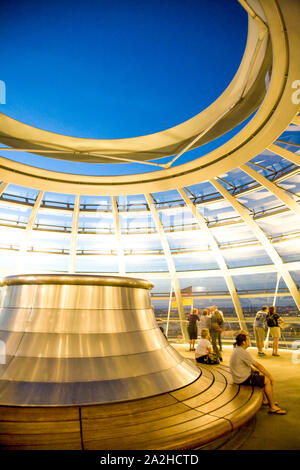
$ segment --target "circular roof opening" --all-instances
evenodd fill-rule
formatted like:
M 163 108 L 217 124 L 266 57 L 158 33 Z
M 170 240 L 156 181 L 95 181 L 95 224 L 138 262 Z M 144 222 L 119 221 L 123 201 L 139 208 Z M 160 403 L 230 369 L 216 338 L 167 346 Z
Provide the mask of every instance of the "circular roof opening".
M 76 7 L 69 1 L 63 3 L 53 2 L 41 5 L 35 0 L 28 5 L 20 4 L 18 12 L 7 4 L 2 13 L 5 25 L 2 35 L 5 67 L 2 72 L 7 88 L 6 102 L 1 111 L 11 118 L 39 129 L 85 139 L 124 139 L 151 134 L 170 128 L 192 118 L 218 98 L 231 81 L 238 68 L 244 52 L 247 35 L 247 14 L 238 3 L 205 1 L 171 2 L 146 1 L 141 4 L 134 2 L 77 2 Z M 4 154 L 8 158 L 40 168 L 74 174 L 113 175 L 157 171 L 161 167 L 143 165 L 126 159 L 103 161 L 109 165 L 96 164 L 93 160 L 70 162 L 50 152 L 37 155 L 27 152 L 17 151 Z M 191 151 L 180 159 L 179 164 L 199 157 L 199 150 L 196 154 Z M 150 159 L 155 162 L 165 156 L 153 154 Z M 123 165 L 115 165 L 116 161 L 121 161 Z

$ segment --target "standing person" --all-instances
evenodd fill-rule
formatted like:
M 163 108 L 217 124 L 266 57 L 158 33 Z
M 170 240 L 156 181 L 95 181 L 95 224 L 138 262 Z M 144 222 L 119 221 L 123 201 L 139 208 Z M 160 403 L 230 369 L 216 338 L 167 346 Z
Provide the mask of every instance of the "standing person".
M 273 344 L 273 348 L 272 355 L 275 356 L 279 356 L 278 351 L 278 345 L 279 339 L 281 335 L 280 325 L 281 323 L 283 327 L 284 322 L 282 318 L 276 313 L 276 308 L 275 306 L 271 306 L 270 305 L 268 314 L 266 318 L 267 324 L 270 329 L 270 332 L 272 336 Z
M 224 316 L 222 311 L 218 309 L 219 308 L 215 305 L 211 307 L 211 310 L 212 314 L 217 310 L 221 316 L 224 324 Z M 217 340 L 218 338 L 219 350 L 222 351 L 222 347 L 221 334 L 219 334 Z
M 268 306 L 263 306 L 256 314 L 256 315 L 253 326 L 256 343 L 258 351 L 258 355 L 263 356 L 266 354 L 263 351 L 264 342 L 265 338 L 265 328 L 266 318 L 269 310 Z
M 200 335 L 201 337 L 201 332 L 203 328 L 207 328 L 210 332 L 211 326 L 211 316 L 210 318 L 208 309 L 203 309 L 200 318 L 199 325 Z
M 210 338 L 209 329 L 204 327 L 201 331 L 201 339 L 198 341 L 195 353 L 195 358 L 197 362 L 207 364 L 216 364 L 220 362 L 212 357 L 213 349 L 211 344 L 209 340 Z
M 269 405 L 269 409 L 268 413 L 281 415 L 286 414 L 286 411 L 280 408 L 274 399 L 273 392 L 273 379 L 271 375 L 260 363 L 256 362 L 246 350 L 250 345 L 250 339 L 248 334 L 243 331 L 236 336 L 236 342 L 230 358 L 230 370 L 234 383 L 241 385 L 246 385 L 257 386 L 264 389 L 264 399 Z
M 223 330 L 222 327 L 224 322 L 222 317 L 218 310 L 214 310 L 211 317 L 211 338 L 214 352 L 217 358 L 221 361 L 223 360 L 221 355 L 222 347 L 221 334 Z M 217 344 L 217 340 L 219 344 L 219 348 L 218 348 Z
M 188 317 L 189 324 L 187 329 L 188 331 L 190 348 L 189 351 L 194 351 L 195 349 L 194 344 L 195 346 L 195 341 L 197 338 L 198 333 L 197 326 L 197 321 L 201 321 L 200 320 L 198 313 L 198 309 L 194 308 Z
M 218 310 L 223 319 L 224 322 L 224 316 L 223 312 L 219 309 L 217 309 L 219 308 L 215 305 L 211 307 L 211 311 L 212 313 L 216 310 Z

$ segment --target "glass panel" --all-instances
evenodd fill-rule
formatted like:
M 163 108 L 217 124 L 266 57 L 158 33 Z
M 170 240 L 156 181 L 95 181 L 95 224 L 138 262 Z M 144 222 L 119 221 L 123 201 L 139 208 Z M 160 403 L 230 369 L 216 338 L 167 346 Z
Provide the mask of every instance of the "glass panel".
M 287 130 L 283 132 L 278 140 L 282 140 L 286 141 L 300 145 L 300 134 L 299 130 L 300 130 L 299 126 L 292 124 L 286 129 Z
M 171 279 L 150 279 L 154 283 L 154 287 L 151 292 L 151 302 L 154 307 L 154 312 L 156 317 L 158 321 L 158 326 L 163 328 L 165 334 L 167 334 L 168 338 L 174 340 L 182 339 L 182 335 L 178 312 L 178 308 L 172 308 L 172 302 L 170 305 L 170 299 Z M 172 291 L 172 298 L 175 299 L 174 291 Z M 169 308 L 170 306 L 170 313 L 168 319 Z
M 89 273 L 119 273 L 118 260 L 118 256 L 104 256 L 102 255 L 94 256 L 76 256 L 76 272 Z
M 203 200 L 212 200 L 216 198 L 222 199 L 222 196 L 217 191 L 213 185 L 209 182 L 208 181 L 200 183 L 193 185 L 185 187 L 185 191 L 190 198 L 191 198 L 193 202 L 197 203 L 202 201 Z
M 190 250 L 207 251 L 209 248 L 205 234 L 200 230 L 195 230 L 191 231 L 179 232 L 171 233 L 167 233 L 166 235 L 170 249 L 173 250 Z
M 115 235 L 89 235 L 85 234 L 85 235 L 78 234 L 77 243 L 77 252 L 84 250 L 87 252 L 99 251 L 100 252 L 110 252 L 108 253 L 116 252 L 117 247 L 116 243 L 116 239 Z
M 218 176 L 219 181 L 228 191 L 232 192 L 234 188 L 238 188 L 244 186 L 244 187 L 248 187 L 253 185 L 253 179 L 247 174 L 238 168 L 232 170 L 225 174 Z
M 297 271 L 290 271 L 290 274 L 293 279 L 295 282 L 298 288 L 300 289 L 300 270 L 295 270 Z
M 64 194 L 51 192 L 45 192 L 41 206 L 42 207 L 50 207 L 66 209 L 74 209 L 75 195 Z
M 193 294 L 198 295 L 196 296 L 209 295 L 212 299 L 214 296 L 214 294 L 229 294 L 229 292 L 224 278 L 220 273 L 220 276 L 216 276 L 210 277 L 211 276 L 203 277 L 197 277 L 183 278 L 179 279 L 180 287 L 182 289 L 186 289 L 191 288 Z
M 119 211 L 133 211 L 144 210 L 148 210 L 148 206 L 144 195 L 125 195 L 121 196 L 117 196 L 117 200 L 118 208 Z
M 171 284 L 171 280 L 169 279 L 155 279 L 151 278 L 150 280 L 154 285 L 153 289 L 150 291 L 151 293 L 152 298 L 155 298 L 156 295 L 163 295 L 168 297 L 170 294 Z
M 43 210 L 39 212 L 36 218 L 34 227 L 41 229 L 47 229 L 49 230 L 57 228 L 64 229 L 67 231 L 71 231 L 72 228 L 73 214 L 72 212 L 68 213 L 64 212 L 65 213 L 55 213 L 57 212 Z
M 22 225 L 22 226 L 26 225 L 30 216 L 32 209 L 27 207 L 23 206 L 16 207 L 12 205 L 8 205 L 2 204 L 0 206 L 0 224 L 8 223 L 12 225 Z
M 85 195 L 80 197 L 80 210 L 84 210 L 109 211 L 111 212 L 112 208 L 111 207 L 111 198 L 108 196 L 85 196 Z
M 219 201 L 204 205 L 197 205 L 197 209 L 203 217 L 207 219 L 210 222 L 220 222 L 220 221 L 224 222 L 237 221 L 242 219 L 238 214 L 228 202 L 224 200 Z
M 35 189 L 9 184 L 3 193 L 4 197 L 9 195 L 11 200 L 15 199 L 17 203 L 18 202 L 27 202 L 26 199 L 27 199 L 31 200 L 29 202 L 33 203 L 35 200 L 37 196 L 39 191 Z
M 70 246 L 71 234 L 69 233 L 60 233 L 54 232 L 52 233 L 40 231 L 33 231 L 30 238 L 29 245 L 29 249 L 33 248 L 35 250 L 39 250 L 43 251 L 54 250 L 60 251 L 64 250 L 68 250 Z
M 113 216 L 111 212 L 106 213 L 102 213 L 97 211 L 98 212 L 87 214 L 79 214 L 78 229 L 79 232 L 87 232 L 112 233 L 114 232 L 114 225 Z
M 245 247 L 237 247 L 234 249 L 229 249 L 227 248 L 222 250 L 222 254 L 226 263 L 229 268 L 241 267 L 252 266 L 264 265 L 273 264 L 271 259 L 265 251 L 264 249 L 258 246 L 251 246 L 249 245 Z
M 130 273 L 139 272 L 155 272 L 157 271 L 168 272 L 168 267 L 166 259 L 163 255 L 156 255 L 158 256 L 152 255 L 138 255 L 134 256 L 125 256 L 125 266 L 126 272 Z
M 183 204 L 185 204 L 184 203 L 179 194 L 177 190 L 172 190 L 168 191 L 160 192 L 156 193 L 152 193 L 152 196 L 155 202 L 158 207 L 170 207 L 174 205 Z
M 155 224 L 151 215 L 149 212 L 142 212 L 140 213 L 131 211 L 133 212 L 119 212 L 119 218 L 121 230 L 122 233 L 136 232 L 140 232 L 147 233 L 156 232 Z
M 273 237 L 291 233 L 300 232 L 300 220 L 298 216 L 290 211 L 284 213 L 275 215 L 274 216 L 261 219 L 256 219 L 257 224 L 268 234 Z
M 29 272 L 34 273 L 61 272 L 68 272 L 69 255 L 63 255 L 43 253 L 26 253 L 25 258 L 23 270 L 25 274 Z
M 163 252 L 161 241 L 157 233 L 153 234 L 149 234 L 146 236 L 142 234 L 128 235 L 122 235 L 122 241 L 123 249 L 130 252 L 135 253 L 143 251 L 153 252 L 158 251 Z M 147 264 L 151 264 L 149 257 Z
M 270 273 L 264 273 L 248 274 L 236 276 L 232 276 L 232 278 L 238 293 L 259 292 L 268 293 L 268 295 L 274 295 L 277 279 L 277 275 L 275 271 Z M 283 288 L 283 286 L 280 287 Z
M 15 246 L 18 249 L 22 240 L 24 235 L 24 231 L 20 229 L 7 227 L 0 226 L 0 246 L 3 247 Z
M 174 264 L 175 264 L 176 271 L 204 270 L 211 269 L 217 269 L 219 268 L 213 253 L 209 252 L 196 252 L 192 254 L 183 254 L 173 255 Z
M 243 223 L 239 223 L 239 224 L 215 227 L 213 227 L 210 229 L 213 236 L 214 236 L 218 243 L 222 245 L 236 243 L 246 241 L 251 241 L 256 240 L 255 236 L 254 236 L 253 232 L 247 224 Z
M 13 251 L 2 249 L 1 246 L 2 245 L 0 242 L 0 258 L 1 256 L 0 271 L 1 275 L 6 276 L 15 274 L 18 266 L 19 260 L 19 251 Z
M 299 200 L 300 192 L 300 176 L 299 174 L 291 177 L 277 184 L 280 188 L 284 189 L 289 195 L 291 197 L 296 200 Z
M 159 212 L 159 216 L 162 223 L 165 231 L 182 230 L 193 227 L 198 228 L 199 226 L 196 221 L 190 209 L 186 207 L 177 208 L 161 211 Z
M 274 244 L 274 246 L 278 254 L 280 255 L 284 262 L 300 261 L 300 238 L 297 239 L 284 241 L 279 243 Z
M 246 206 L 250 211 L 256 213 L 254 214 L 263 213 L 272 210 L 278 209 L 280 207 L 285 207 L 282 202 L 266 189 L 262 189 L 255 192 L 250 192 L 252 193 L 242 195 L 236 199 L 245 207 Z

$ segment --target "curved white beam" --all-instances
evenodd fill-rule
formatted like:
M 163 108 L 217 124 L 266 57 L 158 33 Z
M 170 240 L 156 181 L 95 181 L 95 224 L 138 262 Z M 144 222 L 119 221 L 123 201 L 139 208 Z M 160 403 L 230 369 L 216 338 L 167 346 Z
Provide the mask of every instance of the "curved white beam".
M 269 256 L 284 280 L 296 304 L 298 309 L 300 310 L 300 294 L 295 283 L 287 269 L 281 258 L 266 236 L 262 230 L 248 213 L 244 207 L 238 202 L 236 198 L 231 195 L 220 183 L 215 180 L 209 180 L 213 185 L 232 206 L 247 224 L 258 239 Z
M 7 187 L 8 185 L 8 183 L 4 182 L 3 181 L 0 185 L 0 196 L 1 196 Z
M 272 144 L 268 146 L 268 150 L 284 158 L 298 166 L 300 166 L 300 156 L 295 153 L 288 150 L 275 144 Z
M 44 196 L 44 192 L 40 191 L 38 194 L 33 207 L 30 215 L 24 232 L 22 241 L 20 246 L 17 269 L 19 273 L 23 272 L 26 264 L 26 252 L 28 248 L 29 243 L 33 228 L 36 219 L 42 200 Z
M 174 290 L 182 332 L 184 340 L 187 341 L 188 337 L 186 327 L 186 321 L 182 299 L 180 286 L 170 248 L 164 230 L 163 225 L 161 221 L 158 213 L 151 198 L 150 194 L 145 194 L 145 197 L 153 218 L 157 229 L 166 259 L 170 275 Z
M 234 283 L 230 274 L 226 263 L 218 245 L 214 237 L 210 231 L 203 217 L 198 211 L 196 206 L 192 202 L 183 189 L 177 189 L 180 195 L 187 205 L 191 211 L 198 223 L 200 228 L 205 235 L 215 257 L 226 282 L 236 313 L 240 323 L 241 329 L 245 329 L 247 332 L 247 326 L 244 317 L 241 305 L 236 290 Z
M 69 262 L 68 272 L 71 273 L 75 273 L 76 269 L 76 252 L 77 248 L 78 228 L 79 218 L 80 200 L 80 196 L 76 194 L 75 201 L 73 215 L 72 224 L 72 228 L 70 245 Z
M 117 244 L 118 261 L 119 265 L 119 273 L 124 276 L 126 272 L 125 267 L 124 251 L 122 242 L 120 224 L 119 215 L 116 197 L 112 196 L 111 198 L 112 208 L 114 223 L 115 233 Z
M 206 155 L 193 161 L 179 166 L 143 174 L 138 176 L 134 175 L 110 176 L 106 177 L 102 176 L 72 175 L 38 169 L 0 158 L 0 178 L 13 183 L 50 191 L 90 195 L 121 195 L 149 193 L 183 187 L 198 183 L 214 177 L 232 169 L 265 150 L 287 127 L 298 111 L 298 104 L 293 102 L 291 98 L 292 85 L 298 78 L 300 63 L 299 51 L 300 35 L 297 19 L 300 15 L 300 3 L 296 0 L 260 0 L 261 11 L 264 11 L 272 45 L 273 60 L 272 67 L 272 75 L 269 87 L 261 106 L 252 119 L 241 131 L 225 144 Z M 209 122 L 213 121 L 223 111 L 232 104 L 231 98 L 223 101 L 225 95 L 222 95 L 222 111 L 219 106 L 214 115 L 208 113 L 209 107 L 205 112 L 209 114 Z M 196 126 L 192 139 L 206 128 L 209 123 L 204 126 Z M 175 150 L 180 152 L 190 142 L 190 138 L 181 140 L 183 146 Z M 251 101 L 243 100 L 245 106 L 251 107 Z M 242 84 L 240 74 L 238 87 L 240 93 Z M 113 141 L 115 151 L 118 151 L 117 142 Z M 259 4 L 259 2 L 251 0 L 251 6 Z M 147 146 L 143 140 L 143 150 L 147 152 Z M 170 139 L 175 136 L 168 129 Z M 264 79 L 266 70 L 261 71 Z M 248 75 L 245 67 L 244 76 Z M 251 51 L 257 46 L 255 42 Z M 156 154 L 153 158 L 163 156 Z M 249 67 L 251 57 L 247 63 Z
M 246 173 L 268 190 L 273 194 L 291 210 L 298 216 L 300 217 L 300 205 L 282 189 L 259 173 L 254 170 L 248 165 L 240 165 L 240 169 Z
M 263 99 L 265 89 L 264 76 L 261 72 L 261 66 L 266 72 L 270 67 L 270 60 L 271 50 L 267 46 L 267 37 L 261 52 L 257 57 L 257 42 L 261 36 L 261 32 L 251 14 L 248 17 L 248 36 L 246 48 L 242 61 L 236 74 L 232 81 L 220 97 L 205 110 L 187 121 L 171 128 L 153 134 L 124 139 L 89 139 L 66 136 L 43 130 L 22 123 L 0 113 L 0 140 L 7 145 L 14 147 L 31 148 L 33 153 L 39 154 L 39 149 L 54 150 L 60 150 L 63 158 L 70 158 L 75 161 L 98 162 L 106 161 L 107 156 L 145 160 L 154 159 L 173 155 L 179 152 L 181 148 L 185 147 L 221 116 L 233 107 L 237 108 L 235 114 L 225 117 L 221 126 L 211 134 L 215 138 L 239 124 L 253 112 Z M 251 82 L 252 86 L 248 87 L 246 99 L 248 103 L 247 108 L 241 100 L 245 79 Z M 103 158 L 90 155 L 96 152 L 102 154 Z M 253 56 L 255 56 L 255 66 L 251 66 L 253 62 Z M 259 0 L 254 0 L 257 5 Z M 74 153 L 70 157 L 70 152 Z

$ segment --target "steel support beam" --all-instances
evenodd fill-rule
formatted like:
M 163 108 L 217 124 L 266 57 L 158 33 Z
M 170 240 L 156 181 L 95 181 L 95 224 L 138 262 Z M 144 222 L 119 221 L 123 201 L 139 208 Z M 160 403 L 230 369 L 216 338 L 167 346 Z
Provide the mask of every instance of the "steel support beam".
M 76 251 L 77 247 L 78 229 L 79 218 L 80 202 L 80 195 L 76 195 L 75 197 L 75 201 L 73 214 L 72 225 L 71 239 L 70 244 L 69 263 L 68 272 L 71 273 L 75 273 L 76 267 Z
M 148 205 L 156 226 L 161 242 L 167 262 L 168 267 L 172 282 L 176 300 L 178 308 L 178 311 L 183 337 L 185 341 L 188 341 L 188 337 L 186 325 L 186 321 L 182 299 L 180 286 L 171 252 L 163 226 L 158 213 L 153 202 L 150 194 L 144 194 Z
M 115 233 L 117 242 L 118 263 L 119 269 L 119 273 L 124 276 L 126 272 L 125 265 L 124 251 L 122 242 L 120 224 L 120 219 L 118 210 L 117 201 L 115 196 L 112 196 L 111 199 L 113 216 Z
M 213 185 L 232 206 L 250 228 L 255 235 L 258 239 L 276 267 L 277 272 L 281 273 L 282 277 L 284 280 L 296 304 L 298 309 L 300 310 L 300 294 L 295 283 L 290 274 L 279 255 L 266 236 L 262 230 L 248 213 L 244 207 L 238 202 L 236 198 L 231 195 L 221 184 L 214 179 L 210 180 Z
M 44 196 L 44 191 L 40 191 L 38 194 L 33 207 L 25 229 L 23 239 L 20 246 L 19 257 L 18 268 L 16 269 L 20 272 L 24 271 L 24 266 L 25 258 L 33 228 L 42 200 Z
M 240 166 L 241 170 L 246 173 L 251 177 L 258 182 L 268 190 L 273 193 L 276 197 L 298 216 L 300 216 L 300 208 L 299 204 L 282 189 L 259 173 L 254 170 L 248 164 L 244 164 Z
M 8 183 L 2 182 L 0 185 L 0 196 L 1 196 L 7 187 L 8 185 Z
M 295 153 L 288 150 L 278 145 L 272 144 L 267 148 L 267 149 L 276 154 L 288 160 L 298 166 L 300 166 L 300 156 Z
M 205 235 L 209 244 L 218 264 L 223 275 L 229 291 L 241 328 L 247 331 L 246 321 L 245 320 L 240 302 L 236 290 L 234 283 L 230 274 L 226 263 L 217 242 L 208 227 L 202 215 L 198 211 L 196 205 L 192 202 L 183 189 L 177 189 L 180 195 L 184 201 L 191 211 L 198 223 L 200 228 Z

